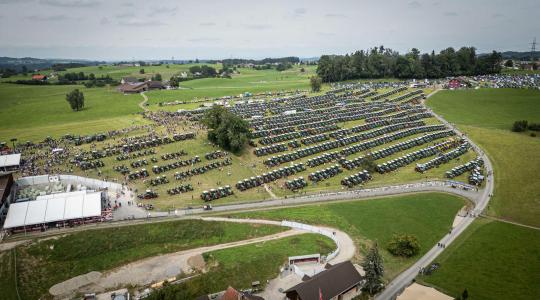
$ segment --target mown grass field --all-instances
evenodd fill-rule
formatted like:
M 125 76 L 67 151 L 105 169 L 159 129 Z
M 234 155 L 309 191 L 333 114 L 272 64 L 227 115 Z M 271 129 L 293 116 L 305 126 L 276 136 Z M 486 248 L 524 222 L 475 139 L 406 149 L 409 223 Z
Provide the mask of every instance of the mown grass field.
M 141 95 L 123 95 L 114 88 L 87 88 L 80 86 L 65 85 L 61 86 L 35 86 L 0 83 L 0 118 L 2 122 L 0 129 L 0 139 L 5 141 L 14 137 L 22 141 L 30 140 L 39 141 L 48 136 L 58 137 L 68 133 L 77 134 L 90 134 L 118 128 L 128 127 L 134 124 L 147 124 L 137 113 L 143 110 L 137 104 L 143 101 Z M 67 93 L 76 88 L 82 90 L 85 97 L 85 108 L 81 111 L 73 112 L 65 98 Z
M 104 271 L 138 260 L 148 257 L 193 248 L 224 243 L 252 238 L 276 233 L 284 230 L 284 228 L 275 226 L 217 222 L 206 222 L 195 220 L 186 220 L 110 228 L 106 229 L 90 230 L 75 233 L 55 239 L 49 239 L 35 243 L 29 246 L 20 246 L 16 248 L 17 262 L 17 281 L 22 299 L 35 299 L 47 294 L 48 289 L 53 285 L 78 275 L 84 274 L 91 271 Z M 1 274 L 6 276 L 0 276 L 0 289 L 11 293 L 14 288 L 13 283 L 14 274 L 7 274 L 14 270 L 10 267 L 10 251 L 2 255 Z
M 239 289 L 246 289 L 251 288 L 251 282 L 260 281 L 262 287 L 266 286 L 266 281 L 278 276 L 280 267 L 286 263 L 288 256 L 302 255 L 318 253 L 325 255 L 336 249 L 333 241 L 323 236 L 314 234 L 302 234 L 302 235 L 250 245 L 210 252 L 203 255 L 208 266 L 211 266 L 209 272 L 203 274 L 182 284 L 170 286 L 160 290 L 147 299 L 163 299 L 162 296 L 168 295 L 167 299 L 194 299 L 199 296 L 224 290 L 229 286 Z
M 494 195 L 490 202 L 488 212 L 489 214 L 509 220 L 535 226 L 540 226 L 540 182 L 537 177 L 540 172 L 540 139 L 524 133 L 515 133 L 510 131 L 511 126 L 515 120 L 528 120 L 532 122 L 540 122 L 540 91 L 528 90 L 500 89 L 483 89 L 479 90 L 453 91 L 442 91 L 428 99 L 428 105 L 432 107 L 435 112 L 439 113 L 447 120 L 456 124 L 486 151 L 494 165 L 494 171 L 496 183 Z
M 497 221 L 485 219 L 478 219 L 463 234 L 435 260 L 442 266 L 430 276 L 422 276 L 418 278 L 424 283 L 435 286 L 451 296 L 458 297 L 466 287 L 470 299 L 478 300 L 511 299 L 538 299 L 540 295 L 540 286 L 537 279 L 540 274 L 540 231 Z
M 359 254 L 353 261 L 360 262 L 362 257 L 373 243 L 377 242 L 384 260 L 385 272 L 385 279 L 390 280 L 406 268 L 430 249 L 451 228 L 455 214 L 466 204 L 463 199 L 449 194 L 431 193 L 421 193 L 408 195 L 366 200 L 304 206 L 233 214 L 236 217 L 243 217 L 279 220 L 287 220 L 303 222 L 310 224 L 324 225 L 338 228 L 348 233 L 354 240 L 359 248 Z M 385 248 L 394 234 L 402 233 L 412 234 L 417 236 L 422 250 L 417 256 L 407 259 L 392 256 Z

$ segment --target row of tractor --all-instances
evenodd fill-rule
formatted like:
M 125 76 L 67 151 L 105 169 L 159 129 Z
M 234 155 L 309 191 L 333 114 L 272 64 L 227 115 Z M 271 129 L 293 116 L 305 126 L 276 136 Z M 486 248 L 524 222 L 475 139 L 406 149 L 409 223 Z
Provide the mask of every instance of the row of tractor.
M 122 154 L 116 157 L 116 160 L 119 161 L 123 161 L 125 160 L 138 158 L 144 156 L 153 155 L 157 152 L 153 149 L 146 149 L 146 150 L 135 152 L 133 152 L 129 154 Z
M 199 156 L 195 156 L 192 158 L 178 161 L 171 163 L 165 165 L 159 166 L 156 165 L 152 167 L 152 172 L 156 174 L 160 174 L 165 172 L 187 166 L 192 166 L 197 163 L 201 162 L 201 160 Z
M 479 157 L 466 163 L 455 167 L 445 173 L 446 177 L 451 179 L 460 175 L 468 171 L 470 171 L 474 169 L 479 166 L 482 167 L 484 163 L 483 159 Z
M 169 195 L 175 195 L 184 193 L 188 192 L 193 191 L 193 188 L 191 184 L 187 184 L 179 186 L 178 186 L 171 189 L 168 189 L 167 192 Z
M 441 154 L 435 158 L 425 163 L 421 164 L 417 164 L 415 170 L 422 173 L 432 168 L 438 167 L 440 165 L 448 162 L 464 154 L 469 150 L 471 146 L 468 142 L 464 142 L 462 145 L 455 149 L 446 153 Z
M 267 173 L 263 173 L 262 175 L 245 179 L 237 182 L 236 188 L 242 191 L 260 186 L 266 183 L 272 182 L 282 178 L 287 177 L 306 170 L 305 166 L 301 163 L 299 164 L 293 164 L 290 166 L 285 167 L 273 170 Z
M 343 171 L 338 164 L 332 166 L 309 174 L 308 179 L 314 182 L 317 182 L 326 180 L 339 174 L 343 172 Z
M 341 184 L 346 187 L 351 188 L 357 185 L 363 184 L 364 183 L 372 179 L 372 177 L 367 170 L 364 170 L 359 172 L 352 175 L 346 177 L 341 180 Z
M 227 157 L 226 159 L 219 161 L 217 161 L 211 162 L 206 165 L 199 167 L 190 169 L 190 170 L 180 172 L 176 172 L 174 176 L 176 180 L 181 180 L 192 177 L 193 176 L 200 175 L 204 174 L 209 171 L 215 169 L 230 165 L 232 164 L 232 160 L 231 159 Z
M 302 177 L 299 177 L 291 180 L 289 180 L 285 183 L 285 187 L 290 190 L 295 191 L 302 189 L 308 186 L 308 184 L 306 180 Z
M 203 191 L 200 196 L 201 199 L 206 202 L 215 200 L 233 195 L 233 193 L 232 188 L 228 185 L 223 187 L 219 187 L 216 189 L 212 189 L 208 191 Z
M 225 157 L 228 155 L 227 152 L 219 150 L 218 150 L 208 153 L 205 154 L 205 158 L 208 160 L 213 160 Z
M 187 152 L 183 150 L 178 151 L 173 153 L 166 153 L 160 156 L 164 160 L 169 160 L 179 158 L 179 157 L 187 155 Z

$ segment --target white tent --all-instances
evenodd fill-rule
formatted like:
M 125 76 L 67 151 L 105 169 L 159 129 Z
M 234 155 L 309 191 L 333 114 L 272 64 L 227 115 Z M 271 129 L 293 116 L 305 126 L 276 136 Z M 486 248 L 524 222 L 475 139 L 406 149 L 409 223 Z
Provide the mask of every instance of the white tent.
M 5 229 L 46 223 L 50 222 L 63 221 L 67 220 L 101 216 L 101 193 L 87 193 L 83 192 L 62 193 L 40 196 L 34 201 L 15 203 L 10 205 L 4 225 Z
M 20 165 L 21 154 L 10 154 L 8 155 L 1 155 L 0 158 L 0 168 L 17 167 Z

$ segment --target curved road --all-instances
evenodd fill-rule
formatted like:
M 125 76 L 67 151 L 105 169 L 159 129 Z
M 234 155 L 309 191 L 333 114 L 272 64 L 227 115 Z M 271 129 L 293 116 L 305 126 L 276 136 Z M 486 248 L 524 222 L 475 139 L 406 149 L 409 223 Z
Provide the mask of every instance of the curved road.
M 469 216 L 465 218 L 459 223 L 446 235 L 438 242 L 446 245 L 450 245 L 474 220 L 477 216 L 481 214 L 486 207 L 494 190 L 494 182 L 492 165 L 486 154 L 471 140 L 454 126 L 438 115 L 431 111 L 437 119 L 458 133 L 461 137 L 465 138 L 484 161 L 485 170 L 487 175 L 484 189 L 479 192 L 475 200 L 475 207 L 469 214 Z M 417 276 L 421 268 L 428 266 L 436 257 L 442 253 L 444 249 L 435 245 L 422 257 L 413 265 L 405 271 L 399 275 L 391 282 L 385 288 L 375 299 L 382 300 L 391 299 L 395 299 L 405 288 L 411 284 L 413 279 Z M 438 89 L 428 96 L 429 97 L 436 93 Z M 425 106 L 424 100 L 423 105 Z

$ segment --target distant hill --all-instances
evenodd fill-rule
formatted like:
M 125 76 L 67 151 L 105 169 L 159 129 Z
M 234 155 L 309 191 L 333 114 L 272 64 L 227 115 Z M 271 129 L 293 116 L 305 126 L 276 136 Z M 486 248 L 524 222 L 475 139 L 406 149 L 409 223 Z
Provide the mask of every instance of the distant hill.
M 79 66 L 83 66 L 94 65 L 102 62 L 77 59 L 43 59 L 28 57 L 20 58 L 4 57 L 0 57 L 0 68 L 7 68 L 12 69 L 20 71 L 24 65 L 29 70 L 41 69 L 45 69 L 49 68 L 53 65 L 67 65 L 71 64 Z
M 529 51 L 522 52 L 514 51 L 507 51 L 501 53 L 503 59 L 525 60 L 527 61 L 531 60 L 531 52 Z M 535 53 L 535 57 L 538 58 L 540 54 L 536 53 Z

